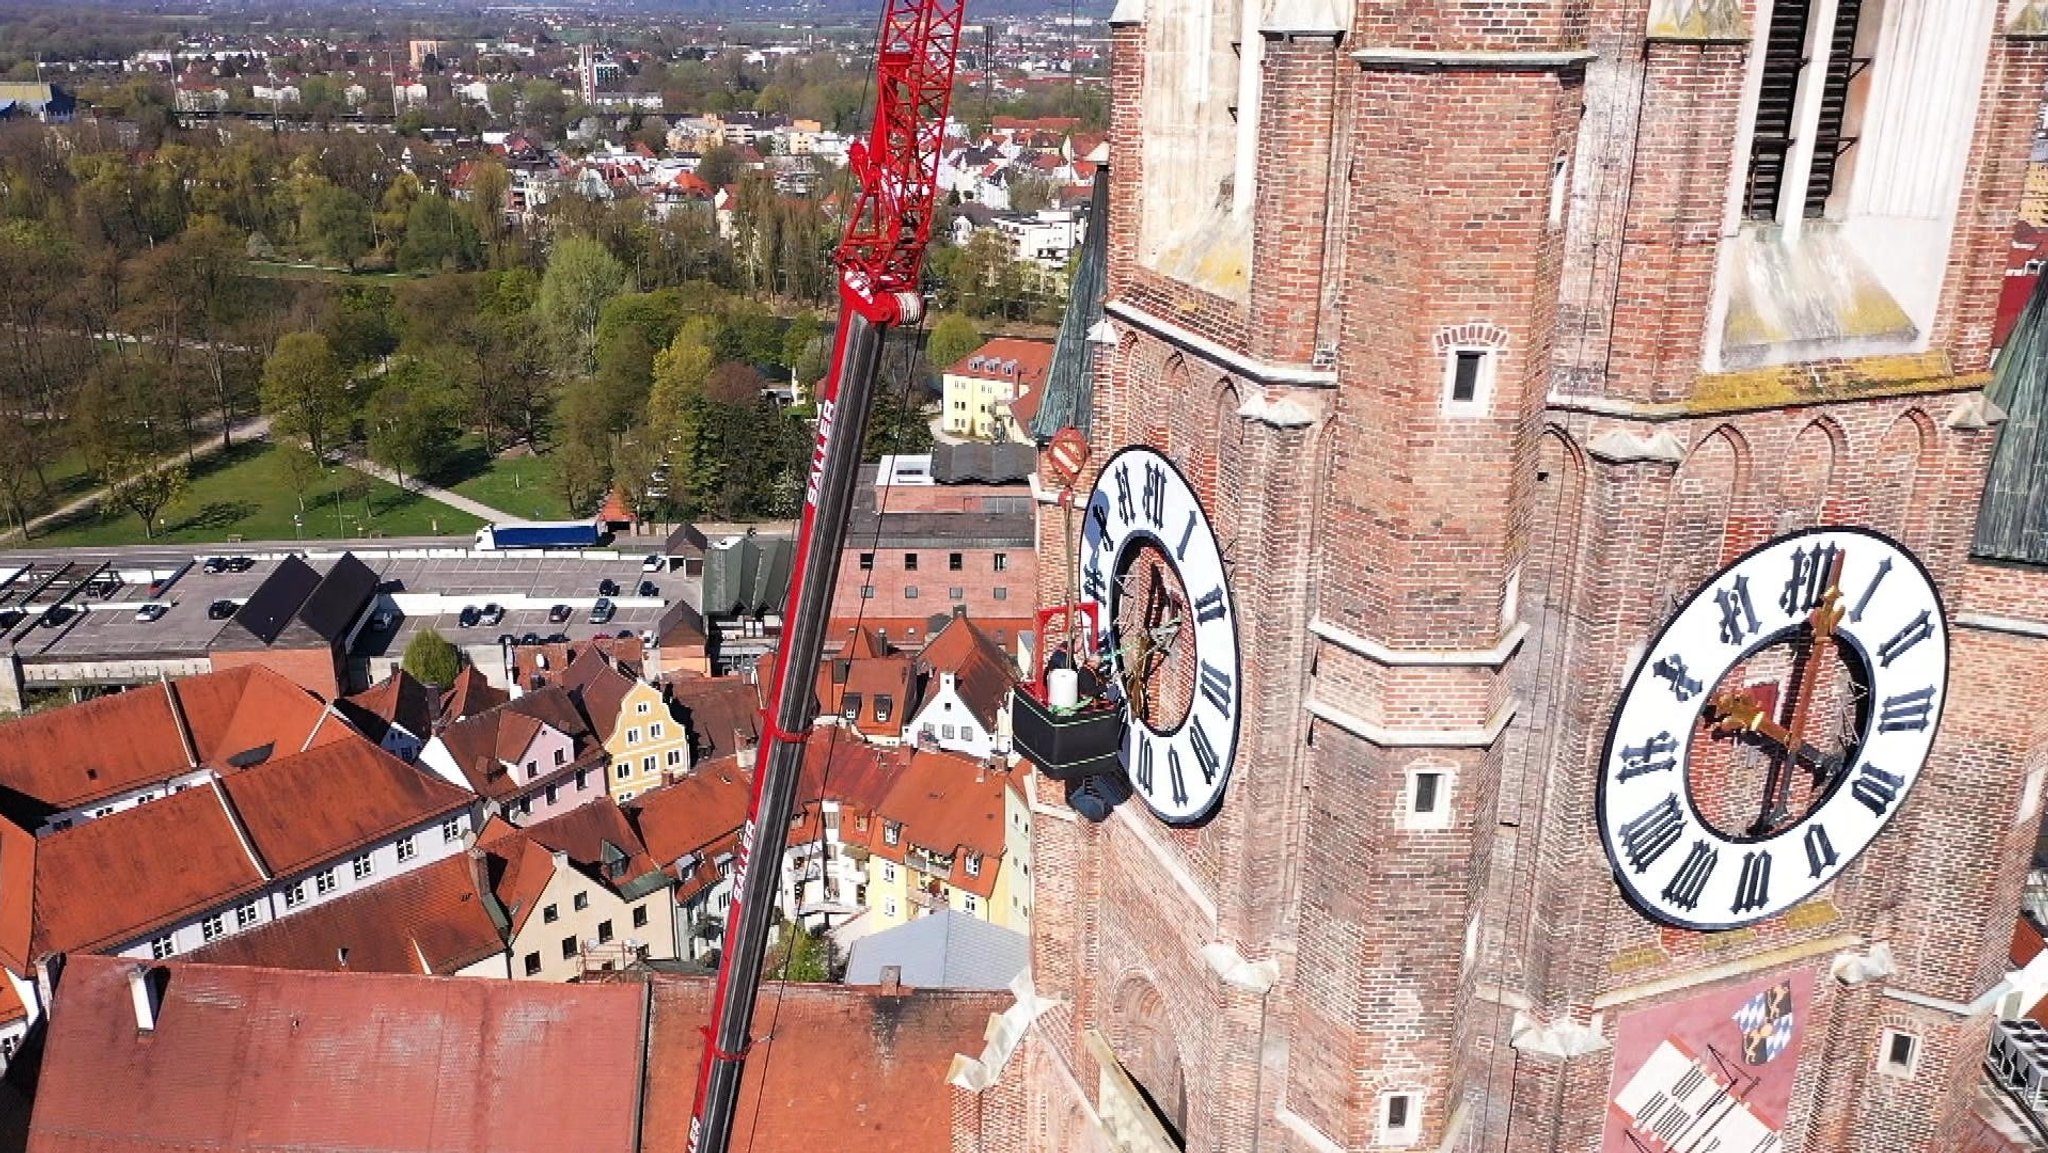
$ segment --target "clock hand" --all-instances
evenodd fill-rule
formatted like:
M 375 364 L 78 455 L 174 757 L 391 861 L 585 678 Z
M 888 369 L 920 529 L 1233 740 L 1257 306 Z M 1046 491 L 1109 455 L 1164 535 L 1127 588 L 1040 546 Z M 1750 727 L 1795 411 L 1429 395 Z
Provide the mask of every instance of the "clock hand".
M 1828 753 L 1809 743 L 1802 742 L 1794 749 L 1789 728 L 1773 721 L 1753 694 L 1746 691 L 1729 691 L 1709 697 L 1707 710 L 1713 719 L 1712 728 L 1717 734 L 1728 735 L 1740 734 L 1752 736 L 1775 747 L 1781 753 L 1792 751 L 1795 760 L 1804 763 L 1824 777 L 1840 769 L 1842 758 Z

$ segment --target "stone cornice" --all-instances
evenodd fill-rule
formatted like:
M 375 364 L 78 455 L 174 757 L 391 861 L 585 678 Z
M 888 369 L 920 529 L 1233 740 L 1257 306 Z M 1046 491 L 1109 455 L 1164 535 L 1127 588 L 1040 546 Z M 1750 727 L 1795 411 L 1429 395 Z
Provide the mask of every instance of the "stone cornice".
M 1243 378 L 1263 384 L 1312 387 L 1334 387 L 1337 383 L 1337 372 L 1258 360 L 1154 315 L 1127 301 L 1113 300 L 1104 305 L 1105 313 Z
M 1303 705 L 1310 714 L 1376 745 L 1388 748 L 1467 748 L 1488 747 L 1496 742 L 1517 711 L 1517 702 L 1511 699 L 1501 705 L 1482 727 L 1458 729 L 1392 728 L 1372 722 L 1311 697 Z
M 1578 68 L 1598 57 L 1592 50 L 1510 51 L 1470 51 L 1409 49 L 1375 45 L 1351 53 L 1351 58 L 1367 69 L 1400 69 L 1510 71 L 1554 71 Z
M 1318 617 L 1310 621 L 1308 628 L 1312 634 L 1338 647 L 1383 665 L 1394 667 L 1500 667 L 1516 651 L 1529 631 L 1528 622 L 1516 622 L 1491 649 L 1453 650 L 1415 650 L 1395 649 Z

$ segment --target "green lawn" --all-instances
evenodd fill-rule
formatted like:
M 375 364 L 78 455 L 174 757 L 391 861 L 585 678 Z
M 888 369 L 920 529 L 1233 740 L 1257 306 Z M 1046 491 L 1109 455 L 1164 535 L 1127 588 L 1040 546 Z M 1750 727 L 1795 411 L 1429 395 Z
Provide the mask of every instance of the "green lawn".
M 239 444 L 228 454 L 200 460 L 182 497 L 161 515 L 167 526 L 154 537 L 155 541 L 218 542 L 237 535 L 245 541 L 469 534 L 482 523 L 472 516 L 347 468 L 335 468 L 308 488 L 303 529 L 292 523 L 300 504 L 268 441 Z M 104 512 L 88 511 L 60 526 L 40 531 L 29 544 L 35 547 L 72 547 L 146 543 L 140 520 L 134 514 L 109 507 Z
M 456 458 L 442 472 L 435 482 L 460 494 L 501 510 L 513 518 L 544 520 L 569 519 L 573 514 L 555 481 L 556 455 L 492 457 L 485 453 L 476 437 L 466 437 Z

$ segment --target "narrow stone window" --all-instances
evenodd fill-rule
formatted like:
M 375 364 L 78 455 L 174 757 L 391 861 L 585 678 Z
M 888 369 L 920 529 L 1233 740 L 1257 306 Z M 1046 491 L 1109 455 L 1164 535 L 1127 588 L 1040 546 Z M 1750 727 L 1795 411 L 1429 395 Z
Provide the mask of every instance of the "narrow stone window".
M 1886 1028 L 1882 1033 L 1880 1053 L 1879 1071 L 1887 1075 L 1903 1078 L 1911 1078 L 1916 1073 L 1919 1040 L 1914 1034 Z

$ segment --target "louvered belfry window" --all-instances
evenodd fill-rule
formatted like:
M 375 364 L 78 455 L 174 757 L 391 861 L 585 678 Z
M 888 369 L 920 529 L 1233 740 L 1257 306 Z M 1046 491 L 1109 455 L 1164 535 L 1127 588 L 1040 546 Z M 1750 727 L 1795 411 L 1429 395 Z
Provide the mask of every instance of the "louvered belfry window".
M 1831 25 L 1814 45 L 1822 54 L 1818 62 L 1808 54 L 1816 5 L 1812 0 L 1779 0 L 1773 6 L 1763 51 L 1762 78 L 1754 111 L 1752 141 L 1744 200 L 1744 215 L 1753 220 L 1779 220 L 1787 203 L 1796 204 L 1805 218 L 1821 218 L 1835 188 L 1839 164 L 1858 140 L 1847 132 L 1852 82 L 1868 67 L 1869 60 L 1856 54 L 1864 0 L 1837 0 Z M 1803 187 L 1794 187 L 1793 160 L 1803 134 L 1812 140 L 1811 161 Z M 1800 107 L 1806 85 L 1820 84 L 1808 108 Z

